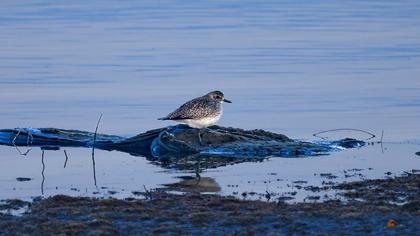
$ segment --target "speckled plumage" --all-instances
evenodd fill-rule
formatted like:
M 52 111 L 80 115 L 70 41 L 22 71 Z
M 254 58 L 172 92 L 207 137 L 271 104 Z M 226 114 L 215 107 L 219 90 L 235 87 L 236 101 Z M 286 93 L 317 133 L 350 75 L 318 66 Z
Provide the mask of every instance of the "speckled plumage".
M 194 128 L 202 128 L 216 123 L 219 119 L 222 114 L 223 110 L 222 105 L 223 101 L 230 102 L 229 100 L 224 99 L 224 95 L 219 91 L 214 91 L 205 95 L 191 100 L 187 102 L 171 113 L 164 117 L 159 120 L 171 120 L 179 122 L 184 123 Z

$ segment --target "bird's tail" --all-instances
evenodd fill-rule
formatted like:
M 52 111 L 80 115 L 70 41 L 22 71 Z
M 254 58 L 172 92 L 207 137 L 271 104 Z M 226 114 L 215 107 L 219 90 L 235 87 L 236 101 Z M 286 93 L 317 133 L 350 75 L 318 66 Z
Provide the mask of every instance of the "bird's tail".
M 166 117 L 160 117 L 162 118 L 158 118 L 158 120 L 168 120 L 168 118 Z

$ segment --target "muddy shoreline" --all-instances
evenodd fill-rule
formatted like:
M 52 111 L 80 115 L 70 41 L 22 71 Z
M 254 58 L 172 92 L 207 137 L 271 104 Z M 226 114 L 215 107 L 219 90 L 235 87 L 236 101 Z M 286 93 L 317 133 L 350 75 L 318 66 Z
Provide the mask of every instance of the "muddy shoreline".
M 373 235 L 414 234 L 420 231 L 420 174 L 409 174 L 405 176 L 386 179 L 361 181 L 338 184 L 331 187 L 342 191 L 344 200 L 333 200 L 322 202 L 312 202 L 289 204 L 279 199 L 271 199 L 267 202 L 263 201 L 240 200 L 236 198 L 194 193 L 187 193 L 183 195 L 176 195 L 160 191 L 141 193 L 147 198 L 143 200 L 129 198 L 124 200 L 110 199 L 99 199 L 58 195 L 50 198 L 36 200 L 32 203 L 16 200 L 8 200 L 1 205 L 0 210 L 28 207 L 29 211 L 21 216 L 14 216 L 4 213 L 0 213 L 0 235 L 48 235 L 55 234 L 78 235 L 188 235 L 192 234 L 217 235 L 262 235 L 307 234 L 312 235 L 333 234 L 369 234 Z

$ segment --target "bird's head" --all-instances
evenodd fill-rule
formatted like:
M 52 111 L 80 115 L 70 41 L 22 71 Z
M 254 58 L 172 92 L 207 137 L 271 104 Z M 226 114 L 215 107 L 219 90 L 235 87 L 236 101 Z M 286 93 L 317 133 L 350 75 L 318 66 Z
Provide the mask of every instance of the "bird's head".
M 224 94 L 220 91 L 213 91 L 209 93 L 206 96 L 210 98 L 212 100 L 217 101 L 221 103 L 225 102 L 229 103 L 233 103 L 231 101 L 224 98 Z

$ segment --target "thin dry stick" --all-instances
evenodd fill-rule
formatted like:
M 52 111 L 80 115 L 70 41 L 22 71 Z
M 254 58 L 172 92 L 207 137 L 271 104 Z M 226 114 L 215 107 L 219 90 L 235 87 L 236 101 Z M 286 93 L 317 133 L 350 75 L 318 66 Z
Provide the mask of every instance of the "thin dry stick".
M 94 182 L 95 186 L 97 186 L 96 175 L 96 170 L 95 166 L 96 166 L 94 157 L 95 155 L 95 151 L 96 139 L 98 127 L 102 118 L 102 114 L 103 115 L 102 113 L 99 118 L 96 126 L 94 135 L 93 139 L 92 154 L 93 171 Z
M 28 132 L 27 130 L 27 145 L 28 149 L 24 152 L 21 151 L 19 147 L 15 144 L 17 138 L 20 134 L 21 133 L 21 129 L 20 128 L 15 136 L 12 141 L 12 145 L 13 145 L 20 155 L 26 156 L 32 149 L 33 136 L 32 135 L 29 130 Z
M 41 163 L 42 161 L 42 170 L 41 174 L 42 174 L 41 191 L 42 195 L 44 195 L 44 187 L 45 177 L 44 173 L 45 169 L 44 156 L 44 150 L 42 150 Z
M 330 132 L 339 131 L 343 131 L 348 130 L 353 131 L 357 131 L 365 133 L 371 136 L 372 137 L 370 137 L 364 140 L 369 140 L 377 136 L 374 135 L 374 134 L 364 130 L 359 129 L 347 128 L 342 128 L 338 129 L 335 129 L 323 131 L 313 134 L 313 136 L 326 140 L 324 139 L 327 139 L 327 137 L 322 137 L 317 135 Z
M 66 168 L 66 165 L 68 160 L 68 156 L 66 150 L 64 150 L 65 157 L 66 157 L 64 165 L 64 168 Z

